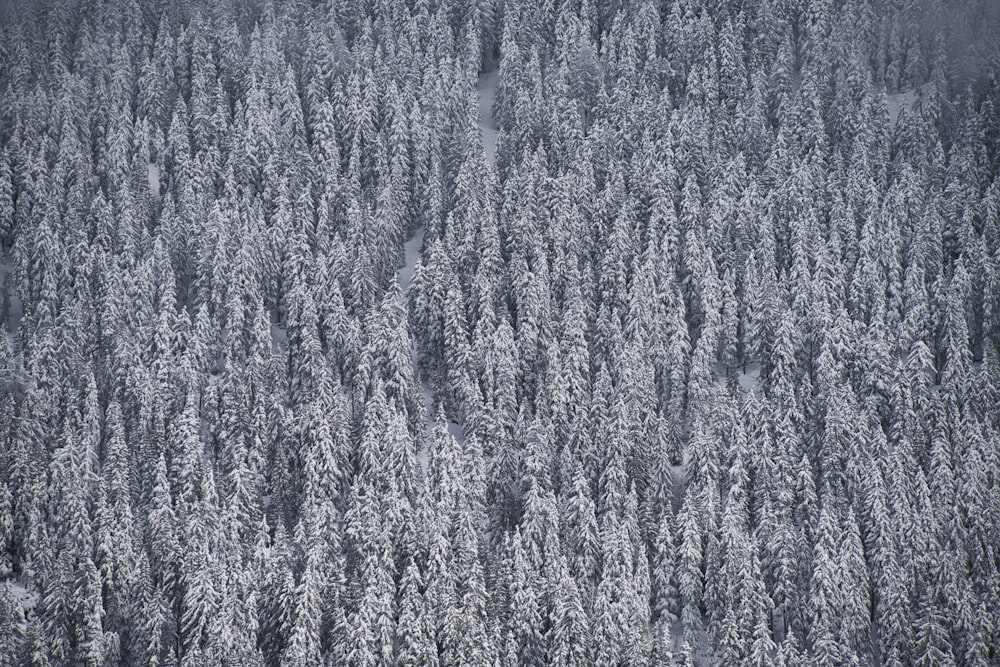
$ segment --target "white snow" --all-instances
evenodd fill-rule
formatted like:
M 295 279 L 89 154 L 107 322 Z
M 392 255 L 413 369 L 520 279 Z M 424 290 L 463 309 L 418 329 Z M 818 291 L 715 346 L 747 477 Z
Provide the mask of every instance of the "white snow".
M 887 104 L 891 127 L 895 128 L 900 113 L 903 108 L 911 109 L 916 98 L 915 91 L 911 90 L 905 92 L 889 95 Z
M 928 84 L 922 86 L 897 93 L 887 95 L 887 106 L 890 122 L 890 127 L 894 129 L 897 123 L 900 113 L 904 108 L 909 111 L 913 111 L 916 103 L 922 95 L 926 92 Z
M 159 201 L 160 197 L 160 171 L 158 165 L 151 162 L 147 166 L 147 174 L 150 191 L 152 192 L 155 201 Z
M 424 412 L 426 419 L 427 427 L 423 439 L 418 439 L 416 456 L 416 460 L 419 467 L 419 472 L 425 475 L 428 469 L 429 461 L 429 438 L 426 436 L 431 432 L 432 424 L 432 410 L 433 402 L 432 391 L 427 383 L 418 379 Z M 415 343 L 411 345 L 411 356 L 413 360 L 413 372 L 415 378 L 419 378 L 417 372 Z
M 741 390 L 745 393 L 749 393 L 755 389 L 759 383 L 760 371 L 760 363 L 752 363 L 747 366 L 746 371 L 739 374 L 738 383 Z
M 405 299 L 412 283 L 417 262 L 421 257 L 420 253 L 423 240 L 424 228 L 417 229 L 413 236 L 404 243 L 404 265 L 398 269 L 397 276 L 398 282 Z M 419 389 L 421 394 L 424 413 L 428 426 L 427 432 L 429 432 L 432 419 L 433 394 L 429 385 L 420 378 L 418 369 L 416 344 L 411 330 L 411 361 L 413 376 L 419 383 Z M 418 439 L 416 458 L 421 473 L 426 473 L 429 459 L 428 438 Z
M 277 313 L 271 313 L 271 326 L 272 352 L 279 352 L 287 348 L 287 328 L 280 325 L 279 319 Z
M 690 459 L 690 449 L 686 444 L 690 436 L 685 436 L 683 442 L 686 443 L 682 446 L 681 461 L 678 465 L 670 465 L 672 481 L 676 490 L 683 491 L 685 484 L 685 479 Z M 677 499 L 678 507 L 680 502 L 680 498 Z
M 20 604 L 26 615 L 40 602 L 40 595 L 37 591 L 28 590 L 24 583 L 18 580 L 12 579 L 8 579 L 0 581 L 0 585 L 5 585 L 9 587 L 13 593 L 14 597 Z
M 6 290 L 5 296 L 0 296 L 0 303 L 6 298 L 7 311 L 6 332 L 11 351 L 15 348 L 15 335 L 19 327 L 23 314 L 23 309 L 21 301 L 14 291 L 13 284 L 13 260 L 6 252 L 0 255 L 0 290 Z
M 9 586 L 12 590 L 16 599 L 21 603 L 22 607 L 26 610 L 32 609 L 39 601 L 40 596 L 38 592 L 28 590 L 24 583 L 16 580 L 8 580 L 4 583 Z
M 280 326 L 277 324 L 272 324 L 271 328 L 272 340 L 272 349 L 276 352 L 287 348 L 287 331 L 285 327 Z
M 498 80 L 498 69 L 480 75 L 477 88 L 480 122 L 483 143 L 489 162 L 494 165 L 496 161 L 496 148 L 499 129 L 496 120 L 493 116 L 492 109 L 496 96 Z
M 761 370 L 759 362 L 755 362 L 746 365 L 745 372 L 742 366 L 738 368 L 737 379 L 737 384 L 743 395 L 749 394 L 759 385 L 760 373 Z M 721 387 L 726 387 L 729 370 L 723 362 L 720 361 L 715 363 L 714 369 L 717 383 Z
M 404 266 L 399 269 L 398 274 L 398 280 L 401 290 L 405 296 L 410 286 L 414 275 L 416 262 L 420 259 L 420 255 L 424 232 L 423 227 L 417 229 L 413 236 L 404 244 Z
M 405 299 L 413 280 L 416 266 L 420 256 L 424 232 L 424 228 L 418 228 L 414 234 L 404 245 L 404 265 L 397 271 L 397 277 L 400 287 Z M 411 363 L 413 371 L 413 377 L 419 381 L 425 414 L 429 422 L 432 415 L 431 409 L 433 404 L 431 388 L 419 378 L 416 346 L 411 333 Z M 421 457 L 421 452 L 418 452 L 418 461 Z

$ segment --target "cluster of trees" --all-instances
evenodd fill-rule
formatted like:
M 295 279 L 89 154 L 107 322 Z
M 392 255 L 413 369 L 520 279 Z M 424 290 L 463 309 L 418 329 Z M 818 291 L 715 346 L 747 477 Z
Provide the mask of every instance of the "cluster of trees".
M 0 8 L 0 364 L 0 575 L 38 594 L 28 610 L 0 583 L 0 665 L 726 665 L 902 665 L 973 667 L 1000 664 L 1000 25 L 987 0 L 888 2 L 881 0 L 380 0 L 351 2 L 295 0 L 23 0 Z M 495 165 L 483 149 L 476 85 L 480 72 L 500 68 L 494 110 L 500 129 Z M 416 232 L 424 238 L 411 285 L 399 284 L 405 242 Z

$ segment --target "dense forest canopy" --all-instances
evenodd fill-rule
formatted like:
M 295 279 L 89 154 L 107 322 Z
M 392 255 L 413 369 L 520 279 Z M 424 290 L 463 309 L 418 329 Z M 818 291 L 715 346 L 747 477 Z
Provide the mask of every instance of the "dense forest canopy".
M 978 0 L 11 0 L 0 5 L 0 580 L 0 666 L 589 666 L 1000 666 L 1000 14 L 997 3 Z

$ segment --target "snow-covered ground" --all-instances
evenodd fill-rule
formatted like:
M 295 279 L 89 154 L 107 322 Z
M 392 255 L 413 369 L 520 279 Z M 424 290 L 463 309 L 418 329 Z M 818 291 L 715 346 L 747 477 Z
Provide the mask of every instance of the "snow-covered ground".
M 447 429 L 450 435 L 455 438 L 457 442 L 462 443 L 464 442 L 464 434 L 463 430 L 461 426 L 455 422 L 449 421 L 447 425 Z
M 759 387 L 761 368 L 759 362 L 754 362 L 746 365 L 745 371 L 742 367 L 737 368 L 737 383 L 743 398 L 748 394 Z M 717 381 L 720 386 L 725 386 L 727 382 L 728 372 L 725 364 L 721 362 L 717 362 L 714 367 L 715 375 Z
M 271 316 L 271 329 L 272 351 L 276 353 L 286 350 L 288 346 L 287 339 L 287 328 L 281 325 L 278 313 L 272 311 Z
M 761 369 L 759 363 L 753 363 L 746 366 L 746 372 L 740 372 L 738 379 L 738 383 L 741 390 L 745 393 L 749 393 L 758 387 Z
M 160 171 L 158 165 L 152 162 L 147 164 L 147 174 L 150 191 L 152 192 L 155 201 L 159 202 L 160 196 Z
M 903 108 L 911 109 L 916 98 L 916 92 L 912 90 L 905 92 L 889 95 L 887 104 L 890 120 L 891 127 L 895 128 L 900 113 Z
M 21 301 L 15 293 L 13 285 L 13 261 L 10 255 L 5 252 L 0 255 L 0 290 L 5 290 L 5 294 L 0 297 L 0 303 L 5 303 L 7 320 L 0 325 L 5 325 L 6 333 L 11 350 L 14 350 L 15 335 L 20 325 L 23 313 Z
M 27 615 L 39 602 L 40 596 L 38 592 L 27 589 L 25 585 L 21 581 L 14 579 L 0 580 L 0 586 L 9 586 L 15 598 L 19 603 Z
M 498 80 L 498 69 L 480 75 L 477 88 L 480 122 L 483 143 L 489 162 L 494 165 L 496 161 L 496 148 L 499 129 L 496 120 L 493 116 L 492 109 L 496 96 Z
M 420 258 L 421 249 L 423 241 L 424 231 L 422 227 L 417 229 L 413 236 L 404 244 L 404 266 L 399 269 L 397 276 L 401 290 L 405 296 L 413 279 L 416 263 Z
M 423 227 L 417 229 L 413 236 L 404 243 L 404 265 L 397 271 L 397 277 L 400 288 L 405 301 L 414 276 L 416 265 L 420 258 L 424 232 Z M 425 414 L 430 418 L 433 402 L 430 387 L 419 379 L 416 345 L 411 332 L 411 362 L 414 378 L 420 381 L 420 389 L 423 400 Z
M 887 106 L 891 127 L 895 128 L 901 112 L 904 108 L 911 112 L 914 108 L 916 103 L 927 90 L 927 83 L 924 86 L 888 95 L 887 98 Z

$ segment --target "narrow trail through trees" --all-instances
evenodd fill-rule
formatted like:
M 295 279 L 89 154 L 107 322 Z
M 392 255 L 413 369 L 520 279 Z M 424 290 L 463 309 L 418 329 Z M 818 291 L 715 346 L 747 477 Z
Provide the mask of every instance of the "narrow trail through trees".
M 424 230 L 421 226 L 404 244 L 404 264 L 398 271 L 397 275 L 400 288 L 405 301 L 414 276 L 417 263 L 421 255 L 421 249 L 423 241 Z M 411 330 L 410 334 L 411 344 L 411 351 L 410 351 L 413 376 L 419 384 L 425 416 L 429 426 L 433 418 L 433 393 L 428 383 L 421 378 L 418 369 L 416 343 Z M 419 445 L 417 456 L 421 471 L 426 471 L 427 463 L 427 451 L 425 443 Z
M 414 378 L 417 380 L 427 424 L 427 437 L 418 443 L 417 460 L 421 473 L 426 473 L 428 462 L 428 453 L 429 435 L 434 426 L 435 408 L 433 389 L 430 385 L 419 373 L 416 343 L 411 330 L 410 334 L 411 342 L 411 361 Z M 418 228 L 411 238 L 407 240 L 404 246 L 405 263 L 398 271 L 398 281 L 405 300 L 415 273 L 416 265 L 421 256 L 421 251 L 424 233 L 424 228 Z M 449 420 L 447 424 L 448 431 L 460 444 L 464 441 L 462 426 Z
M 490 164 L 495 166 L 496 158 L 496 148 L 499 129 L 492 110 L 496 95 L 499 73 L 497 69 L 480 75 L 477 86 L 480 125 L 485 153 Z M 404 265 L 397 271 L 398 282 L 405 299 L 413 280 L 417 263 L 420 259 L 424 233 L 423 227 L 417 229 L 404 245 Z M 416 344 L 411 335 L 411 360 L 414 377 L 417 379 L 429 430 L 433 427 L 435 412 L 432 387 L 420 375 L 418 367 Z M 464 438 L 461 426 L 454 422 L 448 421 L 448 432 L 461 443 Z M 427 463 L 427 450 L 425 441 L 419 448 L 417 458 L 422 471 L 426 471 Z

